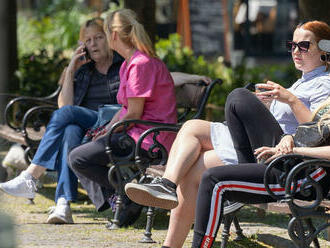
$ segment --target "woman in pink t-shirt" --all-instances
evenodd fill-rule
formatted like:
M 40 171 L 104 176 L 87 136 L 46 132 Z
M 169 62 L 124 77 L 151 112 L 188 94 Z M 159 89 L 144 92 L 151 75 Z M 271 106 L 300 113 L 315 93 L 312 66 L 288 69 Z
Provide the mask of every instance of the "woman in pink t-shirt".
M 137 20 L 134 12 L 127 9 L 122 9 L 112 13 L 107 17 L 104 28 L 107 36 L 110 47 L 121 55 L 125 60 L 120 69 L 120 87 L 117 96 L 118 103 L 123 105 L 122 107 L 113 118 L 105 129 L 110 129 L 112 125 L 121 120 L 136 119 L 166 123 L 177 123 L 176 110 L 176 104 L 173 80 L 165 65 L 156 55 L 151 42 L 143 27 Z M 105 195 L 112 193 L 113 189 L 108 180 L 108 169 L 109 158 L 105 151 L 107 136 L 99 136 L 90 142 L 75 148 L 69 153 L 69 162 L 74 171 L 83 175 L 89 179 L 98 183 L 104 188 L 103 192 L 98 192 Z M 123 148 L 119 146 L 119 140 L 123 135 L 122 131 L 117 129 L 111 139 L 111 149 L 113 154 L 121 156 L 127 155 L 132 151 L 132 147 Z M 142 125 L 131 125 L 128 133 L 136 142 L 142 132 L 151 127 Z M 158 136 L 158 140 L 169 150 L 175 137 L 174 134 L 164 133 Z M 143 144 L 144 149 L 153 141 L 150 136 Z

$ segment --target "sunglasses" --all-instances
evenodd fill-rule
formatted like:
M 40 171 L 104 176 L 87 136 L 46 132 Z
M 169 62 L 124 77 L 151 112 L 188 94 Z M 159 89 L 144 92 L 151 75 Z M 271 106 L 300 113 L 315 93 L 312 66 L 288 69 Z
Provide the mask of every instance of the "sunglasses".
M 299 50 L 299 51 L 303 53 L 304 53 L 308 52 L 311 42 L 309 41 L 302 41 L 297 43 L 292 41 L 287 41 L 286 44 L 288 51 L 289 52 L 293 52 L 296 48 L 297 46 Z

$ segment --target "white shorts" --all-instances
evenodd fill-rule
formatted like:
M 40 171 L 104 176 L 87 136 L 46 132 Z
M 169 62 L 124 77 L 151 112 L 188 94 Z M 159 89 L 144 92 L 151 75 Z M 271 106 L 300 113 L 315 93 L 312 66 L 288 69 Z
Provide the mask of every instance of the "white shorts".
M 238 160 L 237 156 L 236 151 L 234 148 L 231 135 L 228 128 L 225 124 L 218 122 L 212 122 L 211 125 L 211 129 L 210 133 L 211 137 L 211 141 L 214 149 L 216 153 L 223 162 L 225 164 L 238 164 Z

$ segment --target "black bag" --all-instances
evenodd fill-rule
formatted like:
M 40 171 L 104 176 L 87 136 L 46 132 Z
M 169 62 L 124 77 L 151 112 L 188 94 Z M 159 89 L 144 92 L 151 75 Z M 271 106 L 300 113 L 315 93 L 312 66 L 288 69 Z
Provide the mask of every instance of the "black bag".
M 322 122 L 321 123 L 313 121 L 314 122 L 309 122 L 299 125 L 297 129 L 296 133 L 294 137 L 294 142 L 295 146 L 300 147 L 313 147 L 322 146 L 330 144 L 330 133 L 329 124 Z

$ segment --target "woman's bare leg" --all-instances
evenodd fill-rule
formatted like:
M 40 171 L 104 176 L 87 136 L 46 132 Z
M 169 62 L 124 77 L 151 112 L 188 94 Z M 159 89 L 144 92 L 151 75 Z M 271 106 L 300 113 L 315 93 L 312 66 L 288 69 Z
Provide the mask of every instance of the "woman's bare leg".
M 200 157 L 201 153 L 209 150 L 213 150 L 210 134 L 211 127 L 210 126 L 210 122 L 202 120 L 191 120 L 186 122 L 180 130 L 173 144 L 171 149 L 163 178 L 167 179 L 178 185 L 181 179 L 188 173 L 191 168 L 197 161 Z
M 179 183 L 177 190 L 179 205 L 174 209 L 171 212 L 169 227 L 165 241 L 163 245 L 173 248 L 181 248 L 188 234 L 194 219 L 195 213 L 195 208 L 199 184 L 202 176 L 203 172 L 209 168 L 222 165 L 223 164 L 219 157 L 216 154 L 214 150 L 209 150 L 211 151 L 204 152 L 200 155 L 196 163 L 191 166 L 189 171 L 185 176 Z

